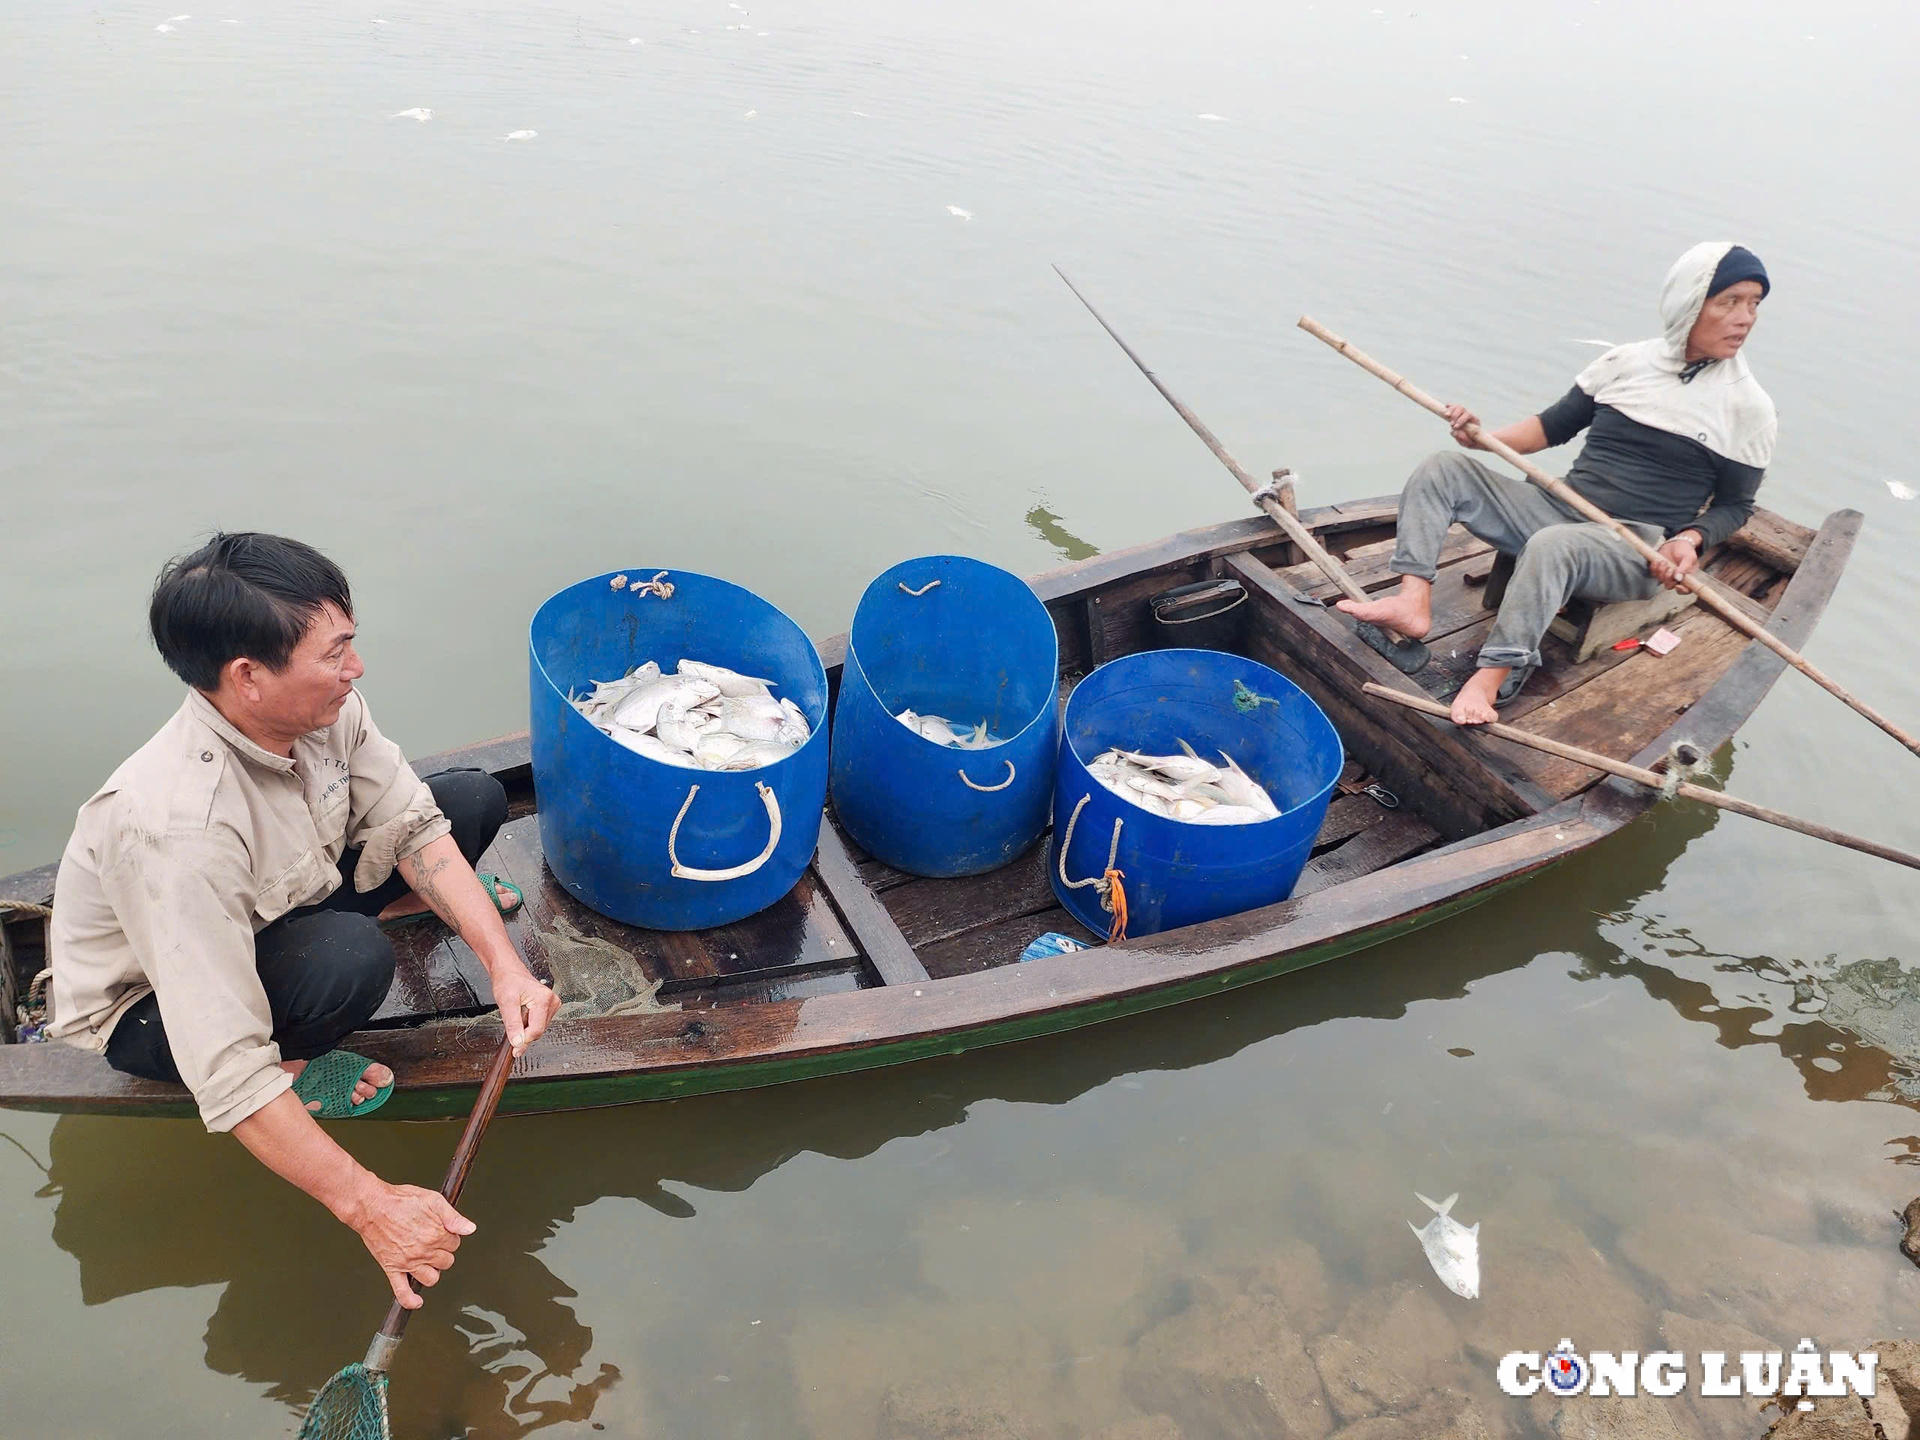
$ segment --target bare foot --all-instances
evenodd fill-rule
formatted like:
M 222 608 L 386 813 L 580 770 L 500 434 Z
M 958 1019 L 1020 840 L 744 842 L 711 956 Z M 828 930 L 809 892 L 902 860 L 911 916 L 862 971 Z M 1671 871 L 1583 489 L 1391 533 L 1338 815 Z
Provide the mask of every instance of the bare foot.
M 1403 576 L 1400 591 L 1384 599 L 1364 602 L 1342 599 L 1335 608 L 1361 621 L 1370 622 L 1412 640 L 1424 639 L 1431 627 L 1431 583 L 1413 576 Z
M 1455 724 L 1465 726 L 1483 724 L 1497 720 L 1498 715 L 1494 702 L 1499 689 L 1510 673 L 1510 669 L 1501 667 L 1487 667 L 1478 669 L 1455 696 L 1451 706 L 1451 718 Z
M 373 1098 L 378 1091 L 393 1082 L 393 1073 L 383 1063 L 371 1062 L 357 1083 L 352 1094 L 352 1103 L 357 1105 Z M 307 1060 L 280 1061 L 280 1067 L 292 1076 L 297 1079 L 307 1066 Z M 311 1113 L 322 1109 L 322 1101 L 315 1100 L 308 1103 L 306 1107 Z
M 416 893 L 411 891 L 382 910 L 377 917 L 382 922 L 405 918 L 426 913 L 430 908 L 425 900 Z M 519 898 L 502 884 L 496 882 L 491 888 L 504 915 L 513 913 L 520 903 Z

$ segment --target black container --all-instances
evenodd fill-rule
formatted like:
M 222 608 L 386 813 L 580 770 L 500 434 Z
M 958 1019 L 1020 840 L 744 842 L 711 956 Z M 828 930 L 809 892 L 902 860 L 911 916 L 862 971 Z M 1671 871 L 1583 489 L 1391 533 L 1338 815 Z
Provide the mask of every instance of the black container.
M 1246 593 L 1240 581 L 1221 577 L 1171 589 L 1149 598 L 1149 606 L 1156 648 L 1188 648 L 1239 652 Z

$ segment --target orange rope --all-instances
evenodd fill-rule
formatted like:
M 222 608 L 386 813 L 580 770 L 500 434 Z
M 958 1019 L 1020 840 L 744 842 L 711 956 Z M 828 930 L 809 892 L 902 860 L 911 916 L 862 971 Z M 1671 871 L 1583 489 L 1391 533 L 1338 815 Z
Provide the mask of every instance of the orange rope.
M 1107 868 L 1104 877 L 1108 887 L 1108 897 L 1114 918 L 1109 935 L 1109 942 L 1125 940 L 1128 922 L 1128 912 L 1126 896 L 1122 883 L 1124 872 L 1115 868 Z

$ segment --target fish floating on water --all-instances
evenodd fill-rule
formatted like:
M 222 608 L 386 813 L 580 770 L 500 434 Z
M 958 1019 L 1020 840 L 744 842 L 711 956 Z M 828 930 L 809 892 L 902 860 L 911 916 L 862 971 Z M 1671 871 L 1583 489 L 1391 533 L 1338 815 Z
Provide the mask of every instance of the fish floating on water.
M 1124 799 L 1162 817 L 1193 824 L 1228 825 L 1260 823 L 1280 814 L 1266 791 L 1222 751 L 1223 767 L 1200 759 L 1185 741 L 1180 741 L 1184 754 L 1157 756 L 1113 748 L 1096 757 L 1086 768 L 1103 786 Z
M 1424 1228 L 1409 1225 L 1419 1239 L 1435 1273 L 1451 1292 L 1468 1299 L 1478 1299 L 1480 1278 L 1477 1242 L 1479 1223 L 1465 1228 L 1449 1216 L 1451 1208 L 1459 1198 L 1457 1192 L 1439 1204 L 1416 1192 L 1416 1197 L 1435 1213 Z
M 907 708 L 893 718 L 923 738 L 940 745 L 954 748 L 974 750 L 989 748 L 1004 743 L 1002 739 L 991 735 L 985 719 L 964 735 L 943 717 L 935 715 L 923 715 Z
M 690 659 L 682 659 L 671 675 L 649 660 L 617 680 L 596 682 L 590 695 L 568 697 L 579 712 L 618 744 L 663 764 L 708 770 L 743 771 L 773 764 L 800 750 L 812 735 L 805 713 L 792 700 L 772 697 L 773 682 Z

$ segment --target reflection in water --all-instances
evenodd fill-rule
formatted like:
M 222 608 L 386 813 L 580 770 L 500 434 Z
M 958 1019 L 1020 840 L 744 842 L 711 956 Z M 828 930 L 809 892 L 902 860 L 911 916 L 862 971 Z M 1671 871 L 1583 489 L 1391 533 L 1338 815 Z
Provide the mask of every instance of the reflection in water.
M 693 1218 L 697 1207 L 665 1186 L 736 1193 L 806 1152 L 847 1160 L 869 1156 L 889 1141 L 955 1127 L 983 1100 L 1060 1105 L 1129 1072 L 1205 1067 L 1275 1034 L 1342 1016 L 1398 1017 L 1415 1000 L 1460 995 L 1485 972 L 1463 951 L 1401 971 L 1358 1004 L 1332 966 L 1287 980 L 1284 1013 L 1273 1005 L 1184 1007 L 1163 1018 L 1120 1022 L 1035 1046 L 882 1073 L 621 1111 L 625 1143 L 607 1145 L 608 1112 L 498 1120 L 462 1208 L 482 1227 L 428 1305 L 461 1309 L 454 1327 L 415 1322 L 407 1334 L 405 1366 L 458 1381 L 433 1387 L 395 1383 L 396 1433 L 437 1434 L 468 1424 L 475 1435 L 509 1436 L 585 1415 L 620 1375 L 610 1364 L 583 1374 L 594 1336 L 566 1302 L 576 1297 L 537 1257 L 541 1245 L 598 1199 L 626 1196 L 674 1218 Z M 379 1282 L 354 1237 L 230 1142 L 207 1136 L 190 1123 L 65 1117 L 52 1130 L 50 1181 L 60 1195 L 53 1240 L 80 1262 L 82 1298 L 91 1306 L 154 1287 L 226 1284 L 206 1337 L 206 1361 L 213 1369 L 267 1385 L 275 1397 L 298 1407 L 380 1322 Z M 436 1153 L 453 1145 L 455 1126 L 439 1126 L 441 1146 L 420 1146 L 422 1126 L 332 1127 L 332 1133 L 379 1175 L 427 1184 Z M 137 1227 L 124 1223 L 130 1213 L 152 1216 Z M 287 1296 L 308 1297 L 289 1312 Z
M 1098 548 L 1066 530 L 1061 523 L 1061 517 L 1052 513 L 1043 505 L 1036 505 L 1026 512 L 1025 521 L 1046 543 L 1054 548 L 1063 559 L 1072 562 L 1090 558 L 1100 553 Z

